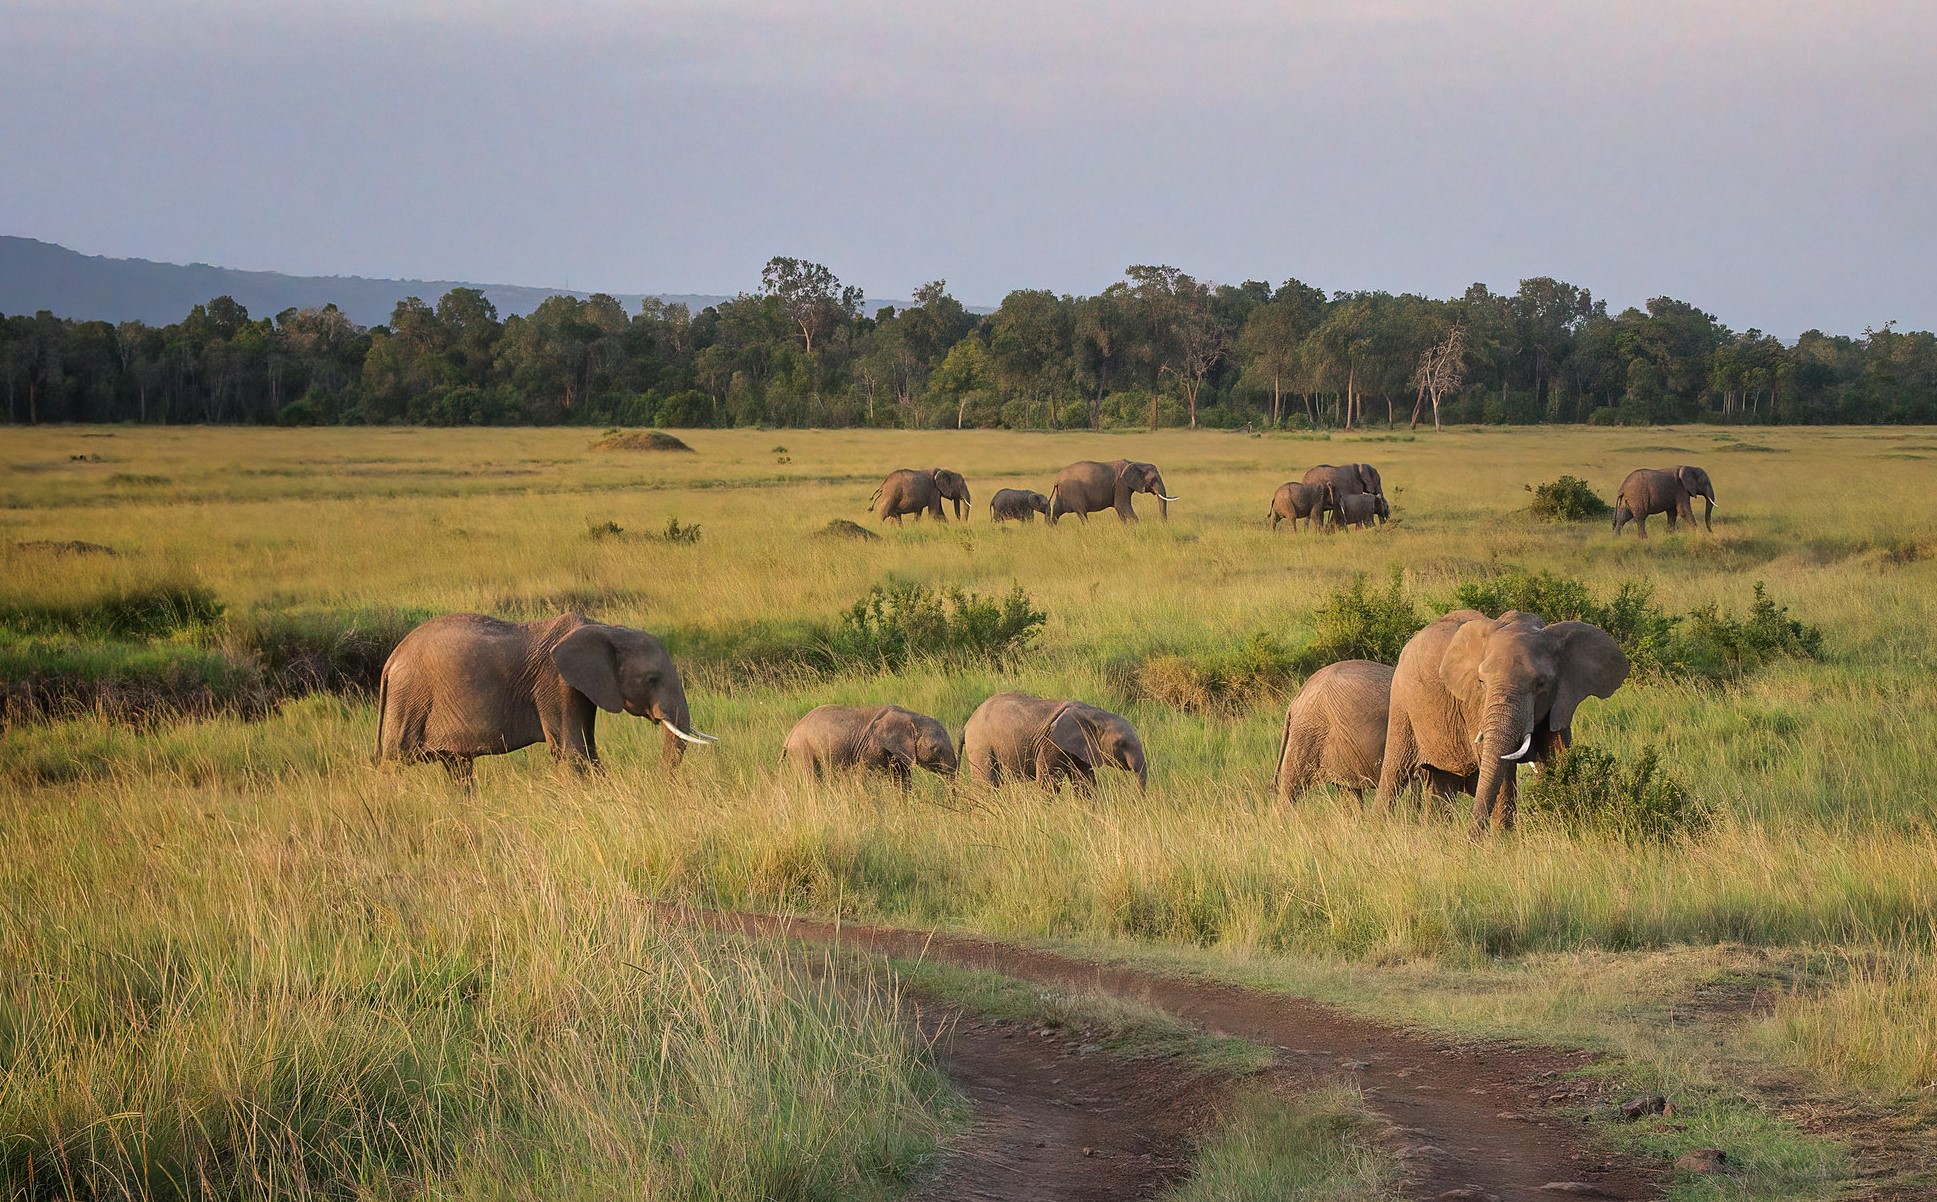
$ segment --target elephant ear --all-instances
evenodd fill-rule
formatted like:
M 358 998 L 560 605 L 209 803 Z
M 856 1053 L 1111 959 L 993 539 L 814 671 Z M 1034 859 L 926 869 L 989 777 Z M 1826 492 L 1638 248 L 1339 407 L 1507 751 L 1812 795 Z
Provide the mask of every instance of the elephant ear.
M 554 665 L 567 684 L 590 699 L 597 707 L 611 713 L 624 712 L 624 700 L 618 679 L 616 646 L 607 627 L 599 624 L 587 624 L 571 632 L 555 646 L 551 654 Z
M 1441 621 L 1460 618 L 1462 623 L 1447 644 L 1440 661 L 1440 678 L 1447 690 L 1470 712 L 1477 713 L 1484 705 L 1486 685 L 1481 672 L 1489 640 L 1499 624 L 1475 610 L 1454 611 Z
M 890 759 L 904 767 L 912 767 L 918 762 L 919 732 L 913 719 L 909 714 L 896 710 L 889 710 L 880 717 L 875 728 L 875 737 L 877 742 Z
M 1600 627 L 1581 621 L 1562 621 L 1546 627 L 1545 634 L 1556 642 L 1559 663 L 1554 702 L 1548 718 L 1549 728 L 1558 731 L 1570 727 L 1576 708 L 1589 696 L 1608 698 L 1621 686 L 1630 671 L 1629 662 L 1616 640 Z
M 1098 741 L 1089 723 L 1071 707 L 1064 707 L 1051 719 L 1046 736 L 1074 761 L 1093 767 L 1096 761 Z

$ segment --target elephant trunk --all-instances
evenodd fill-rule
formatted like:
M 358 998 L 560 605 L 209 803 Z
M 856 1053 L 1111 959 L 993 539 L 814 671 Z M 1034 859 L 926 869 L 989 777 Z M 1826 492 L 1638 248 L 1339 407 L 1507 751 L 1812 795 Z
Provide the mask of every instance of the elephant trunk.
M 1157 496 L 1160 518 L 1167 521 L 1167 505 L 1172 498 L 1167 495 L 1167 490 L 1160 475 L 1154 479 L 1151 491 Z
M 1514 815 L 1510 792 L 1518 764 L 1530 751 L 1534 722 L 1527 700 L 1508 696 L 1488 699 L 1478 751 L 1478 777 L 1472 827 L 1474 836 L 1484 834 L 1490 827 L 1500 830 L 1512 829 Z
M 682 690 L 678 690 L 654 706 L 652 717 L 663 729 L 663 742 L 669 766 L 677 766 L 683 758 L 685 746 L 688 742 L 705 745 L 718 741 L 714 737 L 694 730 L 692 726 L 688 706 Z

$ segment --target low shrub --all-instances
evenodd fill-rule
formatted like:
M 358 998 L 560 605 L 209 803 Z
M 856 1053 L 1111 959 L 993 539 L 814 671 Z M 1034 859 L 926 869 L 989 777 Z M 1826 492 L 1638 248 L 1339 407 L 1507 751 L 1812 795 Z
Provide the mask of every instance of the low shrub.
M 258 611 L 230 621 L 217 643 L 231 659 L 258 663 L 278 696 L 293 696 L 322 691 L 336 693 L 376 690 L 385 661 L 405 635 L 432 615 L 431 611 L 382 608 L 320 611 Z
M 701 536 L 701 527 L 698 523 L 683 526 L 676 517 L 669 517 L 666 525 L 659 537 L 661 541 L 678 544 L 690 544 L 697 543 Z
M 948 585 L 938 590 L 920 583 L 892 581 L 870 587 L 869 593 L 843 614 L 829 644 L 835 660 L 897 671 L 916 657 L 953 662 L 1004 662 L 1033 643 L 1046 619 L 1018 584 L 1004 598 L 989 598 Z
M 1162 653 L 1109 665 L 1105 675 L 1117 690 L 1131 697 L 1190 712 L 1239 713 L 1262 704 L 1282 704 L 1303 680 L 1302 659 L 1269 633 L 1259 632 L 1237 647 L 1202 655 Z
M 595 542 L 622 539 L 625 535 L 625 529 L 615 522 L 608 520 L 597 522 L 593 522 L 588 525 L 587 537 Z
M 1662 765 L 1658 754 L 1651 746 L 1630 762 L 1622 762 L 1612 754 L 1578 744 L 1562 752 L 1520 792 L 1519 809 L 1537 823 L 1552 823 L 1571 834 L 1617 838 L 1632 843 L 1666 844 L 1701 835 L 1712 819 L 1711 809 Z
M 1602 517 L 1611 513 L 1611 507 L 1581 478 L 1564 474 L 1556 480 L 1538 485 L 1526 486 L 1533 496 L 1527 508 L 1530 514 L 1542 520 L 1560 522 L 1582 521 Z
M 1408 640 L 1427 622 L 1424 616 L 1405 591 L 1400 573 L 1395 570 L 1387 586 L 1381 590 L 1369 587 L 1365 574 L 1357 574 L 1349 585 L 1335 593 L 1316 613 L 1316 636 L 1298 657 L 1300 666 L 1307 672 L 1346 659 L 1366 659 L 1393 665 Z
M 67 635 L 100 639 L 156 638 L 211 625 L 225 610 L 208 587 L 189 580 L 158 580 L 121 585 L 91 596 L 68 598 L 0 598 L 0 625 L 25 634 Z

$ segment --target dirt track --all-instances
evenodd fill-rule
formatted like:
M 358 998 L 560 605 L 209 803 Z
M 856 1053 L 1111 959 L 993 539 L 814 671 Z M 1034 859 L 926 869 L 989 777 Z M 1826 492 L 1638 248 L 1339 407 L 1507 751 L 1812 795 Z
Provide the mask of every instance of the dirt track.
M 1638 1200 L 1660 1196 L 1658 1177 L 1637 1163 L 1588 1148 L 1578 1123 L 1552 1111 L 1580 1101 L 1557 1076 L 1586 1062 L 1583 1055 L 1548 1050 L 1442 1042 L 1296 999 L 954 936 L 757 915 L 707 914 L 702 921 L 722 928 L 841 944 L 904 958 L 922 957 L 1076 991 L 1102 991 L 1142 1002 L 1216 1034 L 1246 1038 L 1279 1049 L 1280 1065 L 1269 1072 L 1289 1088 L 1343 1076 L 1357 1081 L 1370 1107 L 1393 1125 L 1393 1143 L 1410 1175 L 1406 1193 L 1424 1199 L 1496 1196 L 1504 1202 L 1548 1202 L 1569 1196 Z M 1189 1141 L 1213 1124 L 1221 1092 L 1214 1082 L 1185 1083 L 1168 1074 L 1101 1056 L 1083 1057 L 1016 1032 L 964 1018 L 937 1046 L 943 1064 L 978 1108 L 977 1131 L 923 1198 L 1098 1199 L 1146 1197 L 1187 1170 Z M 1551 1183 L 1576 1183 L 1572 1192 L 1542 1189 Z

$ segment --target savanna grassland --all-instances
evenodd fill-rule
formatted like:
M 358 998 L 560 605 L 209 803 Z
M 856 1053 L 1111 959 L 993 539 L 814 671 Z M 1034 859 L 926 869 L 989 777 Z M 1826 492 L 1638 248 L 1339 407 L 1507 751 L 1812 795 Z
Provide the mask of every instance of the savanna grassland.
M 1736 1175 L 1677 1184 L 1684 1197 L 1836 1197 L 1848 1192 L 1876 1130 L 1915 1152 L 1937 1080 L 1937 600 L 1937 434 L 1897 430 L 1485 428 L 1419 436 L 695 430 L 691 453 L 594 450 L 587 430 L 14 429 L 0 454 L 0 656 L 14 699 L 0 754 L 0 1177 L 24 1195 L 604 1195 L 616 1179 L 663 1197 L 892 1197 L 959 1118 L 960 1102 L 897 1020 L 893 979 L 850 980 L 787 949 L 692 932 L 655 916 L 654 901 L 941 926 L 1215 973 L 1446 1031 L 1580 1045 L 1611 1053 L 1609 1072 L 1682 1098 L 1682 1123 L 1610 1134 L 1655 1154 L 1706 1141 L 1735 1149 Z M 1513 837 L 1470 842 L 1460 813 L 1381 815 L 1327 791 L 1282 812 L 1269 800 L 1281 715 L 1336 594 L 1361 575 L 1433 617 L 1462 587 L 1544 570 L 1605 597 L 1641 584 L 1665 614 L 1747 615 L 1755 587 L 1823 637 L 1819 649 L 1706 673 L 1646 672 L 1580 713 L 1574 735 L 1626 764 L 1654 754 L 1705 816 L 1661 841 L 1564 828 L 1531 812 Z M 430 768 L 375 767 L 375 705 L 357 673 L 414 619 L 457 609 L 533 618 L 569 609 L 663 634 L 681 662 L 696 724 L 721 738 L 666 775 L 657 731 L 609 715 L 598 729 L 606 776 L 559 776 L 541 748 L 480 761 L 474 798 Z M 983 696 L 1009 688 L 1089 699 L 1131 716 L 1151 753 L 1147 795 L 1107 780 L 1098 798 L 817 783 L 776 768 L 785 730 L 815 703 L 896 701 L 958 727 Z M 1033 643 L 1005 660 L 922 657 L 896 670 L 825 652 L 845 610 L 885 581 L 1025 596 L 1046 619 Z M 1534 521 L 1525 486 L 1577 474 L 1607 498 L 1631 466 L 1706 465 L 1719 493 L 1715 530 L 1614 537 L 1604 522 Z M 1071 459 L 1153 460 L 1178 502 L 1138 524 L 990 525 L 986 501 L 1001 486 L 1041 489 Z M 1373 531 L 1273 534 L 1264 521 L 1273 489 L 1314 462 L 1377 463 L 1397 520 Z M 964 472 L 978 498 L 973 522 L 885 528 L 879 542 L 819 536 L 832 518 L 857 520 L 886 470 L 941 463 Z

